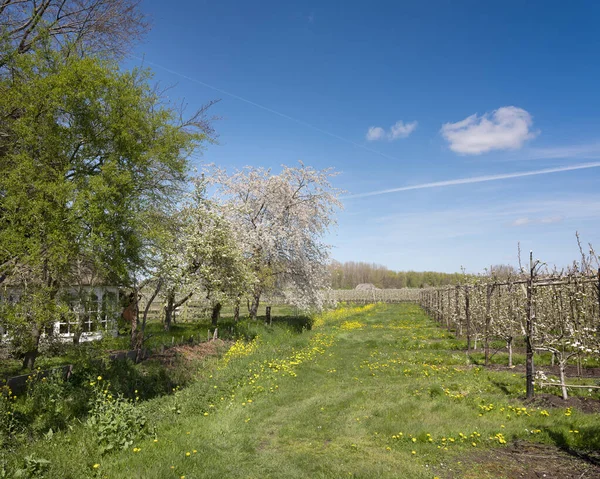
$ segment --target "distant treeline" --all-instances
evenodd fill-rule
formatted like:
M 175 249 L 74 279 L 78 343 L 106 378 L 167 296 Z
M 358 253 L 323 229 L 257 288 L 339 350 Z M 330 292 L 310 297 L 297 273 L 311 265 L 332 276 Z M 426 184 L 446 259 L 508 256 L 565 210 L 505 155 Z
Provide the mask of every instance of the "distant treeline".
M 342 263 L 335 261 L 330 265 L 331 281 L 331 287 L 334 289 L 353 289 L 359 284 L 366 283 L 370 283 L 374 285 L 378 288 L 400 288 L 409 287 L 413 288 L 430 287 L 434 287 L 457 284 L 464 280 L 464 275 L 461 273 L 455 273 L 451 274 L 438 272 L 393 271 L 382 265 L 372 263 L 358 262 L 351 261 Z

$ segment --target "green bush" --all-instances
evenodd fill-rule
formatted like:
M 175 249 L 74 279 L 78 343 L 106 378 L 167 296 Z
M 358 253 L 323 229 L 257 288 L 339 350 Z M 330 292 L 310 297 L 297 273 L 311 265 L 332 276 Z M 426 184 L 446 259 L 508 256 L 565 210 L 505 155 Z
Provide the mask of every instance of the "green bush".
M 4 448 L 11 440 L 16 432 L 17 426 L 15 419 L 15 403 L 16 397 L 12 395 L 11 389 L 7 386 L 2 386 L 0 389 L 0 448 Z
M 36 458 L 32 455 L 24 456 L 24 467 L 16 470 L 13 477 L 16 478 L 24 478 L 28 479 L 39 478 L 43 477 L 47 471 L 50 465 L 50 461 L 43 458 Z
M 71 387 L 64 379 L 62 370 L 47 377 L 37 373 L 30 375 L 27 382 L 27 391 L 24 404 L 20 405 L 23 413 L 27 418 L 30 430 L 34 437 L 39 437 L 51 430 L 63 429 L 73 415 L 70 406 L 72 402 L 71 397 Z
M 97 437 L 101 455 L 116 449 L 125 449 L 131 446 L 135 439 L 146 433 L 146 418 L 136 406 L 135 402 L 127 399 L 120 395 L 113 396 L 110 390 L 110 385 L 99 376 L 89 383 L 93 391 L 90 411 L 87 425 Z

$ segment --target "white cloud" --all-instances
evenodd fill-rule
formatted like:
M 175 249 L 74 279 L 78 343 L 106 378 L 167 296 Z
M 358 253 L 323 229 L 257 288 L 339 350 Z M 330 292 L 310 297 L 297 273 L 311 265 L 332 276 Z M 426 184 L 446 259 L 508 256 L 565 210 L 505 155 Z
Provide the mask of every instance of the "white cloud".
M 562 216 L 554 216 L 550 217 L 542 218 L 540 221 L 541 224 L 548 224 L 557 223 L 563 221 L 564 217 Z
M 506 106 L 480 116 L 474 114 L 459 122 L 443 124 L 441 131 L 442 135 L 449 143 L 450 149 L 458 153 L 467 154 L 480 154 L 493 150 L 516 149 L 521 148 L 526 140 L 534 138 L 538 133 L 531 131 L 533 122 L 532 117 L 526 110 L 512 106 Z
M 389 131 L 387 132 L 381 127 L 373 126 L 369 128 L 366 137 L 367 141 L 375 141 L 387 139 L 389 142 L 401 138 L 407 138 L 417 127 L 419 122 L 415 121 L 406 123 L 400 120 L 391 126 Z
M 367 133 L 366 137 L 368 141 L 375 141 L 383 139 L 386 135 L 384 129 L 380 127 L 370 127 Z
M 557 223 L 563 221 L 564 217 L 562 216 L 552 216 L 548 217 L 544 217 L 537 219 L 526 217 L 519 218 L 512 222 L 511 225 L 516 227 L 534 224 L 550 224 Z
M 403 121 L 399 121 L 391 127 L 388 137 L 390 140 L 394 140 L 398 138 L 406 138 L 416 129 L 417 125 L 417 121 L 410 122 L 405 124 Z
M 532 221 L 530 218 L 526 217 L 516 219 L 513 223 L 512 221 L 512 226 L 521 226 L 526 225 L 531 223 Z
M 600 143 L 591 143 L 593 144 L 574 145 L 557 147 L 543 148 L 533 148 L 528 151 L 529 155 L 523 158 L 527 160 L 546 159 L 596 159 L 600 158 Z

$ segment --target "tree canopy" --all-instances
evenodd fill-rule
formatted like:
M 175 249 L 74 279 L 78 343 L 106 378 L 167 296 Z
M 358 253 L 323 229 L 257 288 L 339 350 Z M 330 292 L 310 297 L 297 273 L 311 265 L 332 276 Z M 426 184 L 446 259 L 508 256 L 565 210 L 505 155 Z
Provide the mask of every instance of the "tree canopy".
M 289 302 L 303 308 L 314 306 L 320 309 L 322 302 L 321 292 L 327 287 L 327 264 L 329 260 L 329 247 L 323 240 L 323 236 L 335 222 L 334 212 L 342 206 L 338 198 L 340 192 L 331 186 L 330 180 L 335 174 L 331 169 L 316 170 L 301 163 L 299 167 L 283 167 L 282 172 L 276 176 L 267 169 L 248 167 L 230 174 L 222 170 L 211 171 L 208 177 L 218 189 L 220 202 L 225 213 L 237 229 L 242 250 L 256 278 L 251 296 L 250 315 L 255 318 L 261 295 L 276 289 L 286 295 Z
M 433 287 L 456 284 L 464 280 L 464 274 L 458 273 L 427 272 L 405 271 L 393 271 L 382 265 L 371 263 L 350 261 L 342 263 L 333 260 L 329 267 L 332 289 L 352 289 L 362 283 L 370 283 L 379 288 L 385 288 L 398 289 L 406 287 L 412 288 Z
M 207 137 L 206 123 L 200 111 L 188 121 L 181 121 L 179 112 L 167 105 L 150 85 L 148 71 L 121 72 L 115 64 L 90 57 L 64 57 L 50 49 L 41 49 L 29 55 L 18 55 L 11 59 L 15 74 L 3 76 L 0 82 L 0 281 L 30 289 L 45 290 L 51 299 L 63 285 L 76 284 L 76 274 L 99 275 L 106 281 L 127 285 L 134 270 L 141 265 L 152 227 L 146 216 L 171 207 L 184 187 L 188 168 L 187 155 Z M 19 317 L 42 318 L 46 315 L 32 314 Z
M 139 0 L 0 0 L 0 39 L 6 44 L 0 51 L 0 67 L 5 66 L 12 55 L 30 52 L 44 43 L 48 44 L 56 51 L 69 55 L 74 52 L 81 54 L 98 54 L 111 57 L 122 55 L 132 43 L 140 39 L 148 29 L 148 23 L 138 6 Z

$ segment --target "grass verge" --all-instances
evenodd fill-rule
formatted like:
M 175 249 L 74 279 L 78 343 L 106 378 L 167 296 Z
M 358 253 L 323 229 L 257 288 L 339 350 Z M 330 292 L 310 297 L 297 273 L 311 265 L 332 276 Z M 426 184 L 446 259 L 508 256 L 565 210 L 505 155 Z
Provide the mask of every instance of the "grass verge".
M 471 364 L 462 352 L 424 347 L 413 348 L 414 342 L 429 345 L 436 339 L 453 340 L 415 305 L 374 305 L 333 311 L 315 319 L 313 330 L 299 334 L 289 327 L 257 327 L 251 343 L 239 342 L 222 358 L 212 357 L 195 366 L 196 379 L 190 386 L 169 396 L 146 401 L 138 406 L 148 422 L 147 433 L 125 449 L 100 455 L 96 431 L 82 423 L 43 442 L 35 443 L 25 451 L 34 459 L 46 459 L 45 478 L 103 477 L 108 478 L 331 478 L 335 477 L 388 478 L 466 477 L 461 469 L 470 457 L 487 457 L 486 451 L 505 451 L 520 441 L 550 445 L 594 461 L 594 451 L 600 450 L 600 416 L 568 408 L 525 405 L 521 400 L 524 383 L 522 374 L 510 371 L 489 371 Z M 7 470 L 23 466 L 23 449 L 6 458 Z M 478 467 L 478 477 L 486 477 L 487 471 Z M 494 477 L 510 477 L 500 470 Z

